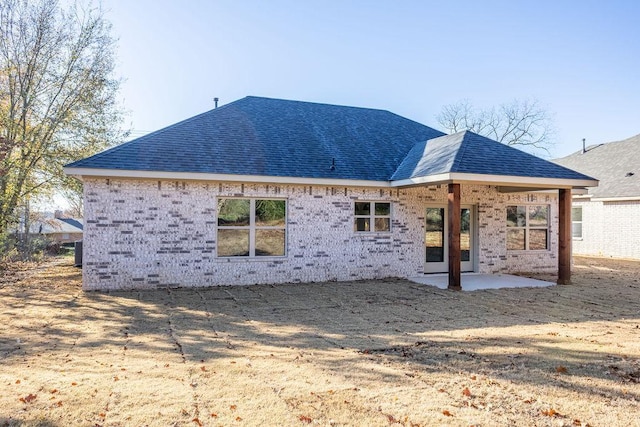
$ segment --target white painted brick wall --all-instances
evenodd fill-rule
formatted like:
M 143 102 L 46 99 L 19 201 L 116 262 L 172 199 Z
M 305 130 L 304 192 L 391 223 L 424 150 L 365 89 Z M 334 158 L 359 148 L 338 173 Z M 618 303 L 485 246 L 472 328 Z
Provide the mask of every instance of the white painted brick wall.
M 371 188 L 218 183 L 214 182 L 104 179 L 85 178 L 85 213 L 83 283 L 85 289 L 112 289 L 207 286 L 365 279 L 392 277 L 410 277 L 423 273 L 425 207 L 427 203 L 446 203 L 446 185 L 405 189 L 375 189 Z M 540 270 L 554 271 L 557 267 L 557 196 L 552 194 L 500 194 L 492 186 L 462 186 L 462 204 L 476 205 L 478 214 L 479 255 L 476 271 L 487 273 Z M 287 198 L 287 256 L 282 258 L 247 259 L 216 258 L 216 198 L 231 196 Z M 547 203 L 551 205 L 550 251 L 537 252 L 506 252 L 506 205 L 518 203 Z M 359 234 L 353 231 L 353 200 L 393 202 L 392 233 Z
M 583 239 L 574 239 L 572 248 L 574 254 L 623 258 L 640 259 L 640 201 L 609 202 L 595 201 L 574 201 L 572 206 L 583 206 Z

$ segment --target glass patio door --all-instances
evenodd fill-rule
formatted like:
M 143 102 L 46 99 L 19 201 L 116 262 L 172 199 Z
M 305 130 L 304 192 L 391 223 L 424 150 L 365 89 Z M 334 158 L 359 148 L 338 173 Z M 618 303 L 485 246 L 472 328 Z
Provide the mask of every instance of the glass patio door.
M 447 207 L 443 205 L 431 206 L 426 208 L 425 224 L 425 273 L 448 272 L 448 238 Z M 461 255 L 461 271 L 474 271 L 474 225 L 473 210 L 471 206 L 463 206 L 460 213 L 461 219 L 461 233 L 460 237 Z

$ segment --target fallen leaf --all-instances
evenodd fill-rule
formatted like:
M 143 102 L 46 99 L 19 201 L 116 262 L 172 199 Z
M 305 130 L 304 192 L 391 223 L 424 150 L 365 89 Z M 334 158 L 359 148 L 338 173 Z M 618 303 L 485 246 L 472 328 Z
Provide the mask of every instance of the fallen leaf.
M 114 381 L 118 381 L 119 379 L 119 377 L 118 376 L 114 376 Z
M 21 382 L 21 380 L 17 379 L 19 380 L 16 380 L 15 384 L 20 384 Z
M 443 410 L 442 413 L 444 415 L 450 417 L 454 416 L 452 415 L 454 414 L 450 413 L 451 412 L 447 410 Z
M 582 426 L 582 424 L 580 420 L 578 419 L 574 419 L 573 421 L 573 425 L 578 426 Z
M 202 427 L 203 425 L 203 424 L 197 417 L 193 419 L 192 418 L 192 422 L 196 423 L 198 426 Z
M 201 369 L 201 371 L 206 372 L 206 368 L 207 367 L 203 366 L 199 369 Z
M 31 394 L 30 392 L 30 394 L 24 397 L 21 397 L 19 400 L 24 403 L 29 403 L 36 399 L 37 397 L 37 395 Z
M 77 382 L 72 382 L 71 385 L 73 386 L 77 386 Z
M 106 416 L 106 414 L 104 413 L 99 413 L 99 415 L 101 418 L 105 418 Z
M 465 387 L 462 392 L 463 395 L 469 397 L 471 396 L 471 393 L 468 387 Z
M 473 380 L 476 380 L 477 376 L 476 378 L 476 375 L 472 375 L 470 378 Z
M 561 417 L 562 415 L 555 410 L 551 408 L 549 410 L 543 411 L 542 410 L 542 414 L 551 417 Z
M 237 421 L 242 421 L 242 418 L 239 416 L 238 416 L 234 419 Z
M 300 415 L 299 418 L 300 421 L 308 424 L 312 422 L 313 420 L 309 417 L 304 415 Z
M 62 401 L 59 401 L 55 404 L 59 407 L 61 407 L 63 405 Z
M 556 367 L 556 372 L 561 373 L 567 373 L 567 368 L 561 365 L 560 365 Z
M 216 418 L 218 417 L 217 413 L 211 413 L 211 417 Z
M 235 410 L 237 409 L 237 405 L 231 405 L 230 408 L 231 410 Z
M 441 388 L 437 390 L 439 391 L 438 392 L 444 393 L 445 391 L 445 389 Z

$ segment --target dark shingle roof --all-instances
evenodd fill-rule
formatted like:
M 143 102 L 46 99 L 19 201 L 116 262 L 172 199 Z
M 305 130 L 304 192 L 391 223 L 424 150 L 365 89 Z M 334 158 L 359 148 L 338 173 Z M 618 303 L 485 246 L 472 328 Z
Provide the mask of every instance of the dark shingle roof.
M 68 168 L 106 169 L 163 172 L 179 172 L 306 178 L 344 179 L 378 181 L 400 180 L 444 173 L 462 173 L 566 179 L 591 179 L 586 176 L 468 131 L 449 135 L 387 111 L 257 97 L 246 97 L 82 160 L 69 164 Z
M 82 231 L 83 229 L 83 224 L 79 221 L 77 219 L 71 218 L 58 218 L 59 220 L 72 226 L 73 227 L 75 227 Z
M 227 174 L 370 180 L 388 180 L 415 143 L 443 135 L 441 132 L 387 111 L 256 97 L 246 97 L 93 156 L 68 165 L 67 167 Z M 335 158 L 335 170 L 330 169 Z
M 599 186 L 590 188 L 588 193 L 597 198 L 620 197 L 635 197 L 640 196 L 640 134 L 622 141 L 607 143 L 588 147 L 584 154 L 580 151 L 566 157 L 554 160 L 558 164 L 593 176 L 600 181 Z
M 464 131 L 440 137 L 416 144 L 393 175 L 392 180 L 398 180 L 421 177 L 445 173 L 461 173 L 531 177 L 589 180 L 592 178 L 477 134 L 469 131 Z

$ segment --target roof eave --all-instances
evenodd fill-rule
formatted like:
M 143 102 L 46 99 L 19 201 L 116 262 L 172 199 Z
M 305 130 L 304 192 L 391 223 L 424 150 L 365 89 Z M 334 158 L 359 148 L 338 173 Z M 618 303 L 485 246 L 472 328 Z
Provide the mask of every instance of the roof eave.
M 606 202 L 615 202 L 634 201 L 638 201 L 640 200 L 640 196 L 623 196 L 601 197 L 597 197 L 595 196 L 590 199 L 591 201 Z
M 439 174 L 394 181 L 390 182 L 392 187 L 406 187 L 420 185 L 429 185 L 455 183 L 464 184 L 498 185 L 506 187 L 528 187 L 540 189 L 553 188 L 575 188 L 594 187 L 598 186 L 598 180 L 555 178 L 514 176 L 459 173 L 443 173 Z
M 85 177 L 122 178 L 141 179 L 161 179 L 229 182 L 284 184 L 315 185 L 345 186 L 366 187 L 390 187 L 390 181 L 361 180 L 353 179 L 329 178 L 320 178 L 277 176 L 245 175 L 187 172 L 159 171 L 131 170 L 88 168 L 66 167 L 64 170 L 65 174 L 75 176 L 81 179 Z
M 130 178 L 137 179 L 165 179 L 234 182 L 287 184 L 347 186 L 384 188 L 385 187 L 405 187 L 444 184 L 450 183 L 492 185 L 497 185 L 505 187 L 528 187 L 532 189 L 575 188 L 594 187 L 598 185 L 598 180 L 528 177 L 459 173 L 446 173 L 400 180 L 388 181 L 360 180 L 353 179 L 274 176 L 246 175 L 185 172 L 132 170 L 88 168 L 64 167 L 65 174 L 80 177 Z

